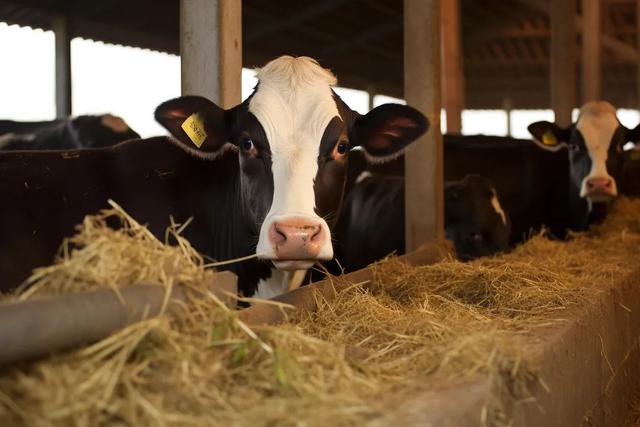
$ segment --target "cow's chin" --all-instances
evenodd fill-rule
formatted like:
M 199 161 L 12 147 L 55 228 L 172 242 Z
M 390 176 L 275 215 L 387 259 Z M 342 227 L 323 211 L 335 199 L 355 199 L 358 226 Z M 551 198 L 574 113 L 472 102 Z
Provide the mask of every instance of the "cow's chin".
M 587 194 L 585 197 L 593 203 L 602 203 L 609 202 L 613 201 L 616 197 L 616 196 L 609 193 L 590 193 L 592 194 Z
M 272 260 L 273 265 L 279 270 L 289 271 L 300 270 L 306 270 L 312 267 L 315 263 L 314 261 L 306 260 Z

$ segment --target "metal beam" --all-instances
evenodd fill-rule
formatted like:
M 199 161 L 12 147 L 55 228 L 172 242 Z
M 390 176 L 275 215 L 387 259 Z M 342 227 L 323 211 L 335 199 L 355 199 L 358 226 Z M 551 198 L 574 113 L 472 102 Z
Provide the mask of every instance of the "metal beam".
M 311 6 L 303 7 L 301 12 L 291 15 L 284 19 L 279 19 L 272 21 L 273 23 L 267 25 L 249 32 L 246 37 L 245 43 L 249 44 L 261 38 L 266 37 L 302 22 L 307 21 L 317 16 L 330 11 L 340 6 L 349 0 L 320 0 Z M 302 5 L 309 2 L 301 3 L 299 4 Z
M 409 147 L 405 156 L 405 192 L 405 230 L 407 251 L 414 250 L 427 241 L 444 238 L 443 157 L 443 149 L 440 128 L 441 94 L 440 73 L 441 50 L 440 37 L 440 0 L 404 0 L 404 84 L 405 98 L 409 104 L 426 114 L 431 124 L 428 133 Z
M 241 102 L 242 39 L 241 35 L 241 0 L 180 0 L 180 39 L 182 95 L 200 95 L 208 98 L 225 108 L 229 108 Z
M 60 14 L 55 14 L 52 20 L 52 26 L 55 36 L 55 74 L 56 118 L 66 118 L 72 114 L 72 90 L 71 67 L 71 58 L 70 35 L 68 21 L 66 17 Z
M 631 62 L 635 62 L 638 56 L 634 47 L 615 38 L 615 37 L 602 33 L 601 38 L 602 47 L 605 48 L 617 56 Z M 516 0 L 520 3 L 540 12 L 549 13 L 549 3 L 544 0 Z M 574 19 L 577 30 L 584 33 L 584 27 L 582 17 L 575 15 Z M 559 0 L 553 0 L 550 4 L 553 5 L 559 2 Z

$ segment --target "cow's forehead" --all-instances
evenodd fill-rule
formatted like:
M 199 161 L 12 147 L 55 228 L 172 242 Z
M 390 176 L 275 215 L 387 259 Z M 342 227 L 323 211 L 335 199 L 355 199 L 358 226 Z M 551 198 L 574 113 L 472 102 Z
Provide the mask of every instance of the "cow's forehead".
M 259 86 L 250 101 L 248 109 L 262 124 L 272 149 L 277 151 L 285 146 L 300 143 L 319 143 L 326 127 L 333 117 L 340 116 L 330 88 L 336 83 L 336 79 L 331 72 L 321 67 L 314 60 L 304 57 L 279 57 L 258 71 Z
M 604 146 L 608 147 L 615 132 L 619 125 L 615 109 L 612 105 L 604 101 L 585 103 L 581 108 L 576 127 L 582 134 L 587 147 L 594 148 Z

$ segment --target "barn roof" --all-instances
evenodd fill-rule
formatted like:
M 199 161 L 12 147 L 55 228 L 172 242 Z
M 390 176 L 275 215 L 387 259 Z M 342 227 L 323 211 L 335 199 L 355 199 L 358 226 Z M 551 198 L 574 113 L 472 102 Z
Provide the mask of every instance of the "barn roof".
M 282 53 L 314 56 L 338 75 L 341 85 L 401 97 L 403 85 L 403 61 L 402 0 L 311 0 L 303 2 L 296 0 L 243 0 L 243 62 L 245 67 L 255 67 Z M 548 14 L 548 0 L 461 0 L 463 57 L 465 76 L 466 108 L 502 108 L 507 97 L 513 108 L 548 108 L 550 104 L 549 89 L 550 24 Z M 179 0 L 103 0 L 99 1 L 71 0 L 0 0 L 0 21 L 37 28 L 51 29 L 52 15 L 59 13 L 69 17 L 72 37 L 80 37 L 178 54 L 179 44 Z M 638 107 L 637 95 L 636 0 L 605 0 L 603 8 L 603 92 L 610 101 L 620 107 Z M 581 28 L 580 12 L 576 9 L 576 25 Z

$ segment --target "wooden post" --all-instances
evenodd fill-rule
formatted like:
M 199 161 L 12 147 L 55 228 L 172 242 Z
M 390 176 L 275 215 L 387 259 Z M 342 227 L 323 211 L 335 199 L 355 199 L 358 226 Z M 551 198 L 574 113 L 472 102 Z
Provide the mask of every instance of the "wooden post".
M 462 124 L 461 119 L 462 110 L 464 105 L 464 74 L 462 60 L 462 50 L 460 24 L 460 15 L 459 0 L 447 0 L 441 1 L 442 11 L 442 70 L 443 102 L 446 114 L 446 123 L 447 133 L 461 133 Z
M 430 124 L 428 133 L 410 146 L 405 156 L 406 196 L 405 230 L 407 251 L 413 250 L 429 240 L 444 238 L 443 160 L 443 150 L 440 123 L 441 99 L 440 70 L 440 0 L 404 0 L 404 92 L 407 103 L 421 111 L 428 117 Z
M 569 126 L 571 122 L 571 112 L 576 103 L 575 64 L 575 50 L 576 42 L 575 21 L 576 5 L 575 0 L 550 1 L 551 39 L 551 71 L 550 75 L 551 85 L 551 101 L 556 123 L 562 126 Z
M 56 114 L 57 118 L 65 118 L 72 114 L 71 62 L 70 36 L 67 17 L 59 14 L 54 14 L 52 21 L 52 27 L 55 37 L 55 82 Z
M 231 108 L 241 102 L 242 41 L 241 0 L 180 0 L 180 38 L 182 95 L 198 95 L 205 96 L 225 108 Z
M 601 54 L 601 5 L 600 0 L 582 0 L 583 25 L 582 36 L 582 101 L 585 102 L 593 100 L 597 100 L 601 98 L 601 77 L 602 73 Z

